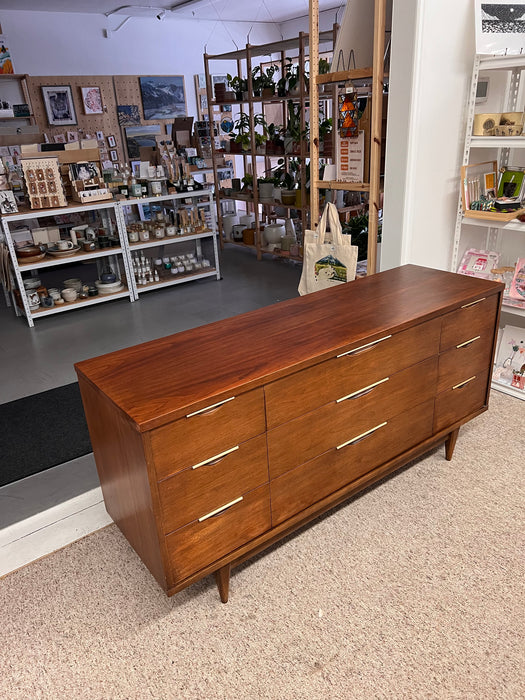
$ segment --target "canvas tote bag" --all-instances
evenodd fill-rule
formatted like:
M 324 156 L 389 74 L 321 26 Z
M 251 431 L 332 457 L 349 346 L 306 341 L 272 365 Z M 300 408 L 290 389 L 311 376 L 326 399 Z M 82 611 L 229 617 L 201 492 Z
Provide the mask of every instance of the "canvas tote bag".
M 358 247 L 351 244 L 351 236 L 343 235 L 337 209 L 333 203 L 327 203 L 320 221 L 317 231 L 306 230 L 304 240 L 303 268 L 298 290 L 300 295 L 332 287 L 355 279 L 357 263 Z M 328 222 L 331 230 L 327 236 L 327 226 Z

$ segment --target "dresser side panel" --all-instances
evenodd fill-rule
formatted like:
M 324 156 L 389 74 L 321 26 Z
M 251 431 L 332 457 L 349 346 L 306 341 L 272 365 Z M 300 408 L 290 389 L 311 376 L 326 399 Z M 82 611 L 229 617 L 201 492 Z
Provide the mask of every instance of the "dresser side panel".
M 163 589 L 166 590 L 171 583 L 166 580 L 159 540 L 156 519 L 149 481 L 142 436 L 113 404 L 99 391 L 79 376 L 79 384 L 97 468 L 107 511 L 129 542 Z

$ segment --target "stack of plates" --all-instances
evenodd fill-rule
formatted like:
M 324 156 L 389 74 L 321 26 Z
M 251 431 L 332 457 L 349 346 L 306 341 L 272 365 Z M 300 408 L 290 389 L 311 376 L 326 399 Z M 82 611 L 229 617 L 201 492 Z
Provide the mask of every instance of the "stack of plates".
M 80 250 L 80 246 L 77 245 L 72 248 L 63 250 L 59 249 L 55 246 L 52 246 L 47 249 L 47 252 L 51 255 L 57 257 L 65 257 L 70 256 L 76 254 L 76 252 Z
M 105 283 L 99 280 L 95 280 L 95 284 L 98 290 L 99 294 L 110 294 L 118 292 L 125 288 L 120 279 L 114 282 L 109 283 Z

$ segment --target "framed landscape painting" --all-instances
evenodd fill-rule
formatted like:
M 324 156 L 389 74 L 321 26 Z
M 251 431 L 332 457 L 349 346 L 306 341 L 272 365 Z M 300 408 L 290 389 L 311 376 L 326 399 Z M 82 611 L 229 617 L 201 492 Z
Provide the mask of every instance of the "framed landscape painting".
M 144 118 L 146 120 L 174 119 L 176 117 L 183 117 L 187 116 L 186 100 L 184 82 L 184 76 L 163 76 L 139 77 L 140 86 L 143 106 Z

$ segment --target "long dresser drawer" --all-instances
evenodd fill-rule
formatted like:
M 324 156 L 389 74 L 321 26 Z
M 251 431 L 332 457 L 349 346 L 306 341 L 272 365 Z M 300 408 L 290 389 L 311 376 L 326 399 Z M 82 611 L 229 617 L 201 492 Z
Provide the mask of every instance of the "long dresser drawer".
M 432 426 L 434 401 L 430 400 L 395 417 L 384 425 L 369 423 L 369 430 L 374 431 L 359 439 L 359 434 L 348 433 L 348 439 L 357 438 L 356 442 L 337 449 L 333 449 L 271 481 L 272 525 L 276 525 L 360 477 L 376 467 L 429 437 L 432 433 Z
M 499 305 L 499 298 L 496 294 L 488 298 L 483 298 L 467 303 L 460 308 L 444 316 L 442 326 L 440 349 L 442 351 L 467 341 L 472 338 L 479 335 L 485 338 L 493 336 Z M 489 345 L 493 342 L 489 340 Z
M 437 432 L 458 421 L 476 410 L 485 406 L 487 396 L 488 386 L 489 372 L 486 370 L 477 375 L 472 375 L 464 379 L 443 392 L 436 398 L 435 407 L 434 432 Z
M 235 499 L 239 494 L 248 492 L 263 484 L 268 482 L 268 474 L 266 438 L 263 434 L 237 446 L 227 453 L 198 466 L 191 467 L 159 483 L 159 493 L 164 533 L 167 534 L 197 519 L 204 514 L 211 511 L 220 503 L 227 503 Z
M 203 409 L 155 430 L 150 433 L 151 446 L 157 477 L 160 480 L 187 468 L 211 458 L 251 438 L 264 432 L 266 427 L 263 390 L 257 389 Z
M 436 355 L 416 365 L 393 375 L 384 377 L 374 386 L 361 386 L 357 393 L 346 398 L 340 396 L 337 402 L 332 402 L 320 408 L 281 425 L 268 432 L 268 452 L 270 477 L 274 478 L 347 440 L 349 431 L 359 434 L 368 428 L 407 410 L 416 403 L 421 403 L 435 396 L 438 359 Z
M 166 541 L 172 573 L 175 583 L 180 581 L 236 549 L 271 527 L 269 485 L 264 485 L 237 498 L 243 498 L 215 515 L 203 514 L 200 519 L 166 536 Z M 229 504 L 217 503 L 217 509 Z
M 396 334 L 388 335 L 369 344 L 365 343 L 349 350 L 341 349 L 341 355 L 267 385 L 265 389 L 268 428 L 274 427 L 347 394 L 351 393 L 432 356 L 438 352 L 441 323 L 441 319 L 435 319 Z

